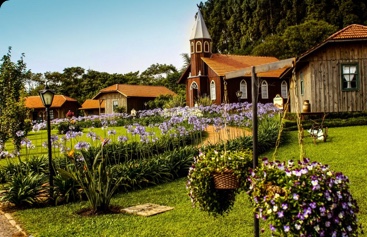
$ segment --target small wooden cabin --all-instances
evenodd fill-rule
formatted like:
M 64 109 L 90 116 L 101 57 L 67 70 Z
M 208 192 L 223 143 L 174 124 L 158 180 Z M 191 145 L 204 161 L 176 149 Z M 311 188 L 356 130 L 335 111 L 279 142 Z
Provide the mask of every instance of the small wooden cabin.
M 75 115 L 79 114 L 77 113 L 80 106 L 80 104 L 76 100 L 70 97 L 62 95 L 54 95 L 54 98 L 52 104 L 50 108 L 50 119 L 65 118 L 66 118 L 66 114 L 69 110 L 75 114 Z M 40 97 L 41 96 L 30 96 L 25 98 L 25 107 L 31 110 L 31 113 L 29 117 L 32 120 L 45 120 L 46 118 L 45 108 Z
M 124 108 L 127 113 L 130 113 L 132 109 L 137 110 L 142 110 L 146 109 L 146 103 L 151 100 L 153 100 L 157 97 L 161 95 L 170 95 L 174 96 L 177 94 L 163 86 L 134 85 L 122 84 L 116 84 L 100 90 L 98 94 L 92 98 L 93 100 L 104 101 L 105 105 L 104 109 L 106 114 L 111 114 L 116 112 L 116 108 Z
M 290 91 L 292 97 L 295 89 L 299 104 L 299 111 L 302 111 L 302 105 L 304 101 L 308 101 L 310 106 L 310 112 L 350 112 L 367 110 L 367 26 L 355 24 L 346 27 L 330 36 L 320 44 L 304 53 L 297 59 L 295 69 L 296 83 L 291 83 Z M 291 99 L 291 107 L 291 111 L 296 111 L 295 99 Z

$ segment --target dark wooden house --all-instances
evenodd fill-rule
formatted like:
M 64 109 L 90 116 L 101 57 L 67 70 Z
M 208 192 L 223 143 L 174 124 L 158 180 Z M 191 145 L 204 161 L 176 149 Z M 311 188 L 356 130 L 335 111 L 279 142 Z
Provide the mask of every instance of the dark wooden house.
M 52 104 L 50 108 L 50 119 L 65 118 L 66 118 L 66 115 L 69 110 L 75 114 L 75 115 L 79 114 L 77 113 L 80 106 L 80 104 L 76 100 L 70 97 L 62 95 L 55 95 Z M 29 118 L 33 120 L 45 120 L 46 118 L 45 112 L 45 108 L 41 100 L 40 96 L 30 96 L 25 98 L 25 104 L 26 108 L 30 109 L 31 111 Z
M 290 89 L 292 97 L 295 89 L 298 100 L 299 110 L 302 110 L 302 105 L 304 101 L 308 101 L 310 105 L 310 112 L 336 112 L 359 111 L 367 110 L 367 26 L 354 24 L 346 27 L 330 36 L 320 44 L 304 53 L 297 59 L 295 69 L 296 83 L 292 83 Z M 291 110 L 296 112 L 296 107 L 295 100 L 291 99 Z
M 214 104 L 220 104 L 224 102 L 252 101 L 251 90 L 251 74 L 240 74 L 236 77 L 230 78 L 226 78 L 226 74 L 253 66 L 261 65 L 280 61 L 274 57 L 266 57 L 239 55 L 217 54 L 212 53 L 212 44 L 210 36 L 203 18 L 199 10 L 196 17 L 195 22 L 190 39 L 190 50 L 191 58 L 190 64 L 186 70 L 181 76 L 178 82 L 186 85 L 186 104 L 189 106 L 194 106 L 200 97 L 209 96 L 211 100 Z M 259 87 L 260 93 L 259 102 L 264 103 L 272 103 L 275 96 L 279 94 L 286 99 L 288 94 L 289 80 L 287 77 L 279 78 L 286 72 L 287 67 L 279 69 L 257 74 L 260 79 L 260 83 Z

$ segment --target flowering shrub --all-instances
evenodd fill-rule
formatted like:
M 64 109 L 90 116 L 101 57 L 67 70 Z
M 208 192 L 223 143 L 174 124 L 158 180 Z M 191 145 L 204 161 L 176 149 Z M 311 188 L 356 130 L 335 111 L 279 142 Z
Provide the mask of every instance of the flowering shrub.
M 187 185 L 187 189 L 193 205 L 199 207 L 200 210 L 206 211 L 214 216 L 228 213 L 231 209 L 234 203 L 236 194 L 245 189 L 246 189 L 246 181 L 248 170 L 251 165 L 251 160 L 252 156 L 250 151 L 235 151 L 237 152 L 223 151 L 220 152 L 216 151 L 210 150 L 205 153 L 200 152 L 199 156 L 195 157 L 194 162 L 189 170 Z M 231 169 L 233 172 L 239 179 L 240 189 L 226 190 L 215 189 L 213 177 L 213 174 L 223 172 Z
M 288 236 L 286 235 L 303 236 L 357 236 L 357 218 L 358 206 L 349 191 L 349 181 L 347 177 L 341 173 L 330 171 L 327 165 L 316 162 L 311 162 L 306 158 L 296 166 L 289 160 L 287 165 L 283 162 L 270 162 L 265 158 L 263 161 L 263 165 L 252 171 L 249 177 L 250 185 L 250 189 L 249 193 L 256 208 L 258 218 L 266 219 L 270 221 L 270 228 L 273 235 Z

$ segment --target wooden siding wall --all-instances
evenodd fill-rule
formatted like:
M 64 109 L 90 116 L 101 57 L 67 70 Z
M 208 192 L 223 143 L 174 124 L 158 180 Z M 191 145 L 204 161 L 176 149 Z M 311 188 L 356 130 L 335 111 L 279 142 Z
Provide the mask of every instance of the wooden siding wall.
M 303 100 L 308 99 L 311 105 L 311 112 L 341 112 L 362 111 L 367 109 L 366 104 L 367 97 L 366 93 L 367 85 L 367 44 L 362 42 L 356 43 L 342 43 L 325 45 L 323 49 L 313 53 L 303 60 L 308 62 L 304 76 L 305 86 L 305 96 L 298 95 L 300 102 L 300 107 Z M 342 91 L 341 82 L 341 63 L 358 63 L 359 69 L 358 73 L 359 77 L 359 89 L 356 91 Z M 297 80 L 299 83 L 300 75 L 298 71 L 297 76 Z
M 113 102 L 114 100 L 118 100 L 119 107 L 123 106 L 123 107 L 127 108 L 127 99 L 122 94 L 118 93 L 107 93 L 102 95 L 98 98 L 95 99 L 104 99 L 105 101 L 105 113 L 108 114 L 112 114 L 113 112 Z

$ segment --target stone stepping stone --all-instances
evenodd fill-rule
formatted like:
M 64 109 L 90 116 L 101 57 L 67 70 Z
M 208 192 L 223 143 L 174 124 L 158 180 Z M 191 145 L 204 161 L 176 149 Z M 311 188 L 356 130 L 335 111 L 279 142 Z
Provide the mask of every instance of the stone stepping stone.
M 121 211 L 126 213 L 131 214 L 142 216 L 150 216 L 165 212 L 170 210 L 174 209 L 173 207 L 158 205 L 159 204 L 145 203 L 147 204 L 143 204 L 126 208 L 122 209 L 121 210 Z

